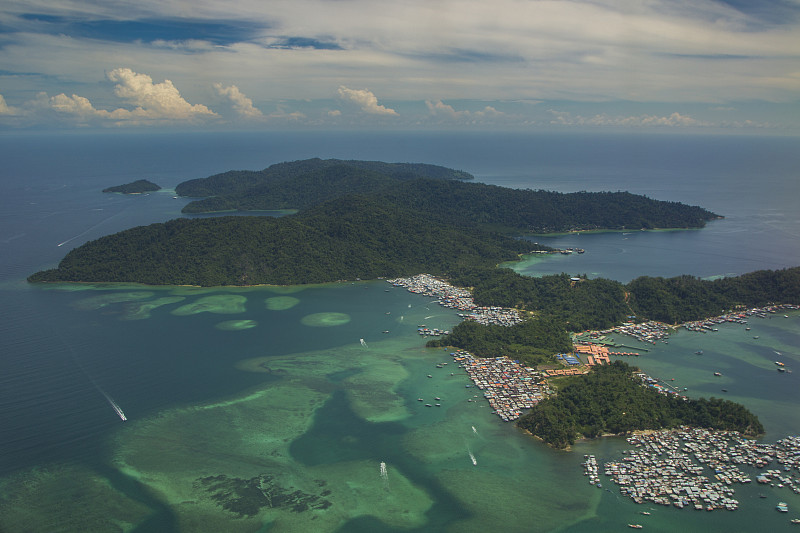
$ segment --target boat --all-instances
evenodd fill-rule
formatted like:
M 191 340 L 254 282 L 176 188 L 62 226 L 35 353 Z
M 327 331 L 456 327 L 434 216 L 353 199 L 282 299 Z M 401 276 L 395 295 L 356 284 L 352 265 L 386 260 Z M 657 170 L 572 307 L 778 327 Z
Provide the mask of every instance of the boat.
M 775 364 L 781 367 L 785 366 L 783 362 L 777 361 L 775 361 Z
M 786 369 L 782 367 L 779 367 L 777 368 L 778 372 L 785 372 L 786 370 Z
M 759 336 L 753 336 L 753 339 L 759 339 Z
M 780 512 L 788 512 L 788 505 L 784 502 L 780 502 L 776 505 L 776 509 Z
M 723 375 L 719 372 L 714 372 L 714 375 L 716 376 L 720 376 Z
M 418 398 L 418 401 L 422 402 L 423 400 L 423 398 Z
M 694 353 L 698 355 L 703 355 L 703 350 L 699 350 Z
M 643 527 L 642 525 L 638 524 L 628 524 L 628 527 L 631 528 L 638 529 L 642 529 Z
M 722 392 L 728 392 L 728 390 L 726 389 L 721 389 Z
M 650 515 L 651 513 L 647 511 L 643 511 L 639 514 L 646 515 Z
M 790 520 L 791 523 L 796 524 L 800 524 L 800 518 L 797 518 Z

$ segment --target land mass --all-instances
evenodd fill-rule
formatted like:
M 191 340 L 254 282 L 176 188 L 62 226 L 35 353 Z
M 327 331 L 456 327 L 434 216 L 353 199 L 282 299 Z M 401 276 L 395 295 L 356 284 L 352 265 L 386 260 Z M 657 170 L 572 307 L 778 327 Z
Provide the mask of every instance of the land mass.
M 29 281 L 103 281 L 203 285 L 302 284 L 359 278 L 370 279 L 428 272 L 441 275 L 479 267 L 486 268 L 518 258 L 519 254 L 548 249 L 514 237 L 527 233 L 573 229 L 604 229 L 695 228 L 718 216 L 702 208 L 620 192 L 562 194 L 543 191 L 518 190 L 463 181 L 471 176 L 463 172 L 427 165 L 313 159 L 276 165 L 260 172 L 236 171 L 182 183 L 175 189 L 181 195 L 216 194 L 188 210 L 298 209 L 298 213 L 277 219 L 264 217 L 229 217 L 177 220 L 128 230 L 87 243 L 70 252 L 55 269 L 33 274 Z
M 555 448 L 565 448 L 574 443 L 577 437 L 593 438 L 605 434 L 621 434 L 639 430 L 670 428 L 688 426 L 737 431 L 747 436 L 758 436 L 765 432 L 757 417 L 741 405 L 727 400 L 713 398 L 687 399 L 677 396 L 660 394 L 651 388 L 643 387 L 640 380 L 636 378 L 634 369 L 621 361 L 616 361 L 611 364 L 594 367 L 588 374 L 572 377 L 569 384 L 559 389 L 558 394 L 549 397 L 540 402 L 518 420 L 517 425 L 543 440 Z
M 152 192 L 160 190 L 160 186 L 150 181 L 143 179 L 141 179 L 130 183 L 106 188 L 101 192 L 108 193 L 139 194 L 147 192 Z

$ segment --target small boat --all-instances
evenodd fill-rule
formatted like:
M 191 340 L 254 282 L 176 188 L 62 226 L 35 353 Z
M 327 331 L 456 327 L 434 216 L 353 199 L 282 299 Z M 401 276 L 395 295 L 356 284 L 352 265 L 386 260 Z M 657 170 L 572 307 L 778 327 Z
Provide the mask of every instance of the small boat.
M 442 399 L 439 397 L 435 397 L 436 402 L 437 401 L 439 401 Z
M 651 513 L 647 511 L 643 511 L 639 514 L 646 515 L 650 515 Z
M 776 506 L 776 510 L 778 510 L 780 512 L 788 512 L 788 505 L 784 502 L 779 502 Z
M 753 336 L 753 339 L 759 339 L 759 336 Z
M 423 398 L 418 398 L 418 401 L 422 402 L 423 400 Z
M 432 378 L 432 375 L 428 374 L 427 376 L 428 378 Z
M 638 524 L 628 524 L 628 527 L 631 528 L 638 529 L 642 529 L 643 527 L 642 525 Z
M 791 523 L 796 524 L 800 524 L 800 518 L 797 518 L 790 520 Z
M 719 372 L 714 372 L 714 375 L 716 376 L 720 376 L 723 375 Z
M 699 350 L 694 353 L 698 355 L 703 355 L 703 350 Z

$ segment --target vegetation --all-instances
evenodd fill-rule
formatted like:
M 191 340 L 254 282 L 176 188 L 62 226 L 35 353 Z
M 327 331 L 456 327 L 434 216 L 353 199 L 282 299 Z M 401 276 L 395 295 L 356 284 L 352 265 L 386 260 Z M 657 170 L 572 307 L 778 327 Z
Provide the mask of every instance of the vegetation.
M 469 320 L 458 323 L 447 338 L 431 340 L 427 345 L 431 347 L 442 346 L 453 346 L 467 350 L 479 357 L 489 357 L 506 356 L 514 360 L 520 360 L 529 365 L 536 365 L 552 361 L 552 354 L 572 351 L 572 343 L 562 321 L 546 318 L 544 319 L 530 319 L 512 327 L 496 325 L 485 326 Z
M 800 267 L 774 271 L 758 271 L 740 276 L 709 281 L 687 276 L 666 279 L 660 278 L 640 277 L 626 285 L 602 278 L 590 280 L 582 276 L 577 280 L 564 274 L 536 278 L 523 276 L 509 269 L 477 268 L 451 271 L 450 281 L 456 285 L 472 287 L 473 299 L 478 306 L 514 307 L 534 314 L 539 320 L 529 322 L 517 332 L 511 328 L 484 326 L 471 322 L 465 322 L 455 327 L 449 336 L 429 342 L 429 346 L 454 346 L 481 356 L 505 355 L 534 364 L 545 362 L 543 355 L 571 351 L 571 345 L 558 332 L 608 329 L 627 320 L 634 314 L 638 320 L 657 320 L 672 324 L 704 319 L 740 307 L 756 307 L 778 302 L 800 304 Z M 542 331 L 533 331 L 529 323 L 541 322 Z
M 523 191 L 463 182 L 473 177 L 467 173 L 433 165 L 312 159 L 274 165 L 260 172 L 234 171 L 180 184 L 175 190 L 182 195 L 214 195 L 188 210 L 299 209 L 299 213 L 279 219 L 246 217 L 175 221 L 132 229 L 85 244 L 69 253 L 56 269 L 31 275 L 30 281 L 122 281 L 155 284 L 228 285 L 259 284 L 297 284 L 431 272 L 442 276 L 454 271 L 493 267 L 499 262 L 516 259 L 520 253 L 547 248 L 509 238 L 516 232 L 584 227 L 698 226 L 716 215 L 702 209 L 623 193 L 580 193 L 569 195 L 539 191 Z M 573 321 L 563 312 L 557 318 Z
M 187 213 L 291 209 L 303 210 L 329 199 L 355 194 L 370 195 L 384 203 L 410 205 L 434 219 L 451 224 L 486 224 L 510 233 L 566 231 L 576 229 L 635 229 L 699 227 L 718 216 L 702 208 L 673 202 L 658 201 L 625 192 L 577 193 L 566 194 L 543 191 L 520 190 L 464 181 L 473 177 L 467 173 L 433 165 L 311 159 L 274 165 L 262 171 L 232 171 L 202 179 L 192 180 L 179 184 L 175 191 L 183 196 L 208 198 L 187 204 L 182 211 Z
M 529 243 L 473 227 L 456 227 L 429 220 L 414 210 L 396 205 L 383 205 L 368 197 L 350 196 L 321 204 L 300 214 L 280 218 L 247 216 L 182 219 L 131 229 L 89 242 L 69 252 L 56 269 L 40 272 L 29 277 L 29 281 L 53 281 L 136 282 L 148 284 L 234 285 L 319 283 L 347 279 L 403 276 L 426 272 L 445 276 L 449 269 L 487 268 L 501 261 L 511 260 L 531 248 Z
M 800 303 L 800 266 L 776 271 L 766 270 L 758 271 L 735 277 L 717 279 L 712 281 L 685 275 L 673 278 L 651 277 L 640 277 L 630 282 L 625 289 L 629 292 L 629 302 L 635 314 L 667 323 L 675 324 L 717 315 L 727 310 L 742 306 L 752 307 L 765 305 L 771 303 Z
M 763 433 L 764 429 L 758 418 L 741 405 L 722 399 L 712 399 L 685 400 L 672 394 L 668 396 L 641 385 L 641 381 L 633 375 L 634 370 L 620 360 L 609 365 L 597 366 L 589 374 L 574 377 L 572 382 L 561 389 L 557 395 L 547 398 L 518 420 L 518 426 L 529 431 L 553 447 L 564 448 L 574 443 L 576 438 L 580 436 L 591 438 L 606 434 L 620 434 L 638 430 L 669 428 L 684 425 L 724 430 L 735 430 L 749 436 L 756 436 Z
M 102 190 L 105 193 L 115 193 L 134 194 L 157 191 L 162 188 L 158 185 L 145 179 L 141 179 L 130 183 L 111 187 Z
M 386 163 L 374 161 L 361 161 L 323 160 L 316 158 L 307 160 L 275 164 L 261 171 L 231 171 L 205 178 L 186 181 L 176 186 L 176 193 L 182 196 L 207 198 L 186 205 L 182 212 L 195 213 L 234 210 L 248 211 L 255 210 L 302 209 L 330 199 L 351 194 L 366 194 L 386 186 L 391 182 L 417 178 L 444 180 L 473 180 L 472 174 L 435 165 L 404 163 Z
M 800 267 L 779 270 L 762 270 L 735 277 L 707 280 L 685 275 L 672 278 L 652 277 L 640 277 L 627 284 L 601 278 L 589 279 L 582 277 L 577 281 L 565 274 L 544 276 L 538 278 L 523 276 L 509 269 L 478 269 L 452 272 L 450 279 L 456 285 L 471 287 L 476 305 L 511 307 L 527 310 L 537 315 L 561 320 L 569 331 L 582 331 L 588 329 L 606 329 L 625 321 L 632 314 L 639 320 L 656 320 L 671 324 L 707 318 L 740 307 L 756 307 L 778 302 L 800 304 Z

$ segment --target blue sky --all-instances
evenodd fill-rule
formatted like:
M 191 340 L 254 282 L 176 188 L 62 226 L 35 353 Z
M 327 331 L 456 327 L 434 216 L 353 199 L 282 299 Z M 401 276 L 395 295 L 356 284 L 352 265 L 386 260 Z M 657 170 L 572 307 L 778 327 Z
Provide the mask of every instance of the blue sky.
M 503 129 L 686 130 L 800 135 L 800 0 L 392 0 L 191 0 L 150 0 L 103 2 L 92 0 L 6 0 L 0 4 L 0 131 L 17 129 L 128 128 L 280 129 L 285 128 Z

